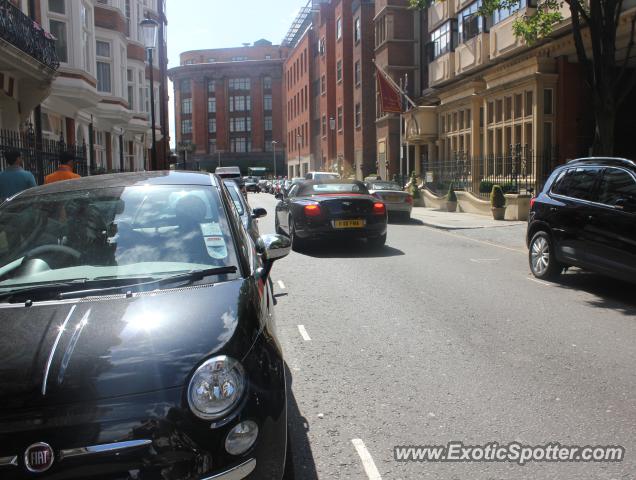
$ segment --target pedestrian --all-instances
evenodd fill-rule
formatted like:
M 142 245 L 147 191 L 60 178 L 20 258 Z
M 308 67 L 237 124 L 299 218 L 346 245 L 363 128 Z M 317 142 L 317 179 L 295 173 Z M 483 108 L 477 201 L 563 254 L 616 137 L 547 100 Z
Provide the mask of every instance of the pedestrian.
M 53 173 L 46 176 L 44 183 L 48 184 L 60 181 L 75 179 L 80 178 L 80 175 L 73 173 L 73 167 L 75 158 L 73 154 L 69 152 L 65 151 L 60 154 L 60 163 L 57 171 Z
M 7 164 L 7 168 L 0 175 L 0 202 L 17 194 L 22 191 L 36 186 L 36 182 L 32 173 L 24 170 L 20 150 L 7 150 L 4 154 Z

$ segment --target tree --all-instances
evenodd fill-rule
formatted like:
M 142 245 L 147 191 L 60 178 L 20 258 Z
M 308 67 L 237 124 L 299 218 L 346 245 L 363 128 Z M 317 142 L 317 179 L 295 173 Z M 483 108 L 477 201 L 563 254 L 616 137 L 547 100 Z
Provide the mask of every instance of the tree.
M 572 31 L 578 60 L 583 69 L 586 81 L 590 89 L 592 108 L 595 120 L 595 134 L 593 150 L 598 155 L 613 155 L 616 117 L 620 107 L 636 87 L 636 68 L 628 66 L 635 42 L 636 13 L 630 20 L 630 30 L 625 55 L 618 59 L 617 33 L 624 0 L 538 0 L 538 4 L 533 12 L 514 21 L 513 28 L 516 36 L 522 38 L 530 45 L 549 37 L 555 26 L 564 20 L 560 10 L 563 5 L 567 4 L 571 13 Z M 519 0 L 483 0 L 480 15 L 490 15 L 498 9 L 515 8 L 519 6 Z M 435 0 L 409 0 L 412 7 L 421 9 L 429 7 Z

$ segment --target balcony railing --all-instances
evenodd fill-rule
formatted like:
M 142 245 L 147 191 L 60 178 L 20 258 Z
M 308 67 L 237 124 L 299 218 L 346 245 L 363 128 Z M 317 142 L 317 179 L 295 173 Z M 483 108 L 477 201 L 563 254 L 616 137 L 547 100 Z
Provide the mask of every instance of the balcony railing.
M 59 69 L 59 62 L 55 46 L 55 38 L 47 32 L 38 24 L 31 19 L 20 10 L 7 0 L 0 0 L 0 37 L 13 45 L 44 65 L 54 70 Z

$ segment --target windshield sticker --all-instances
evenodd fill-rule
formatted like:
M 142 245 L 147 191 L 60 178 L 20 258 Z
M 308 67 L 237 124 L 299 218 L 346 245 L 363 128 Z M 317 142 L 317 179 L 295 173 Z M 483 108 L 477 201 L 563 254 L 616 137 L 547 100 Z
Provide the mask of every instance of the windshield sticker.
M 223 259 L 228 256 L 228 252 L 224 236 L 221 231 L 220 226 L 216 223 L 206 223 L 201 225 L 201 229 L 208 254 L 213 258 L 218 259 Z

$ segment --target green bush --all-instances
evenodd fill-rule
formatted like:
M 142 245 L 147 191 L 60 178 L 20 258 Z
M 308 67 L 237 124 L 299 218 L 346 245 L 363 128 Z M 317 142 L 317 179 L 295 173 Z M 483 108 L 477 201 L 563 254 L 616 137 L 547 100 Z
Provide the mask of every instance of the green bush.
M 421 194 L 417 185 L 417 177 L 415 171 L 413 171 L 411 175 L 410 182 L 411 182 L 410 189 L 410 194 L 412 195 L 413 199 L 419 199 Z
M 483 194 L 486 193 L 490 193 L 495 185 L 499 185 L 504 193 L 516 193 L 518 190 L 518 185 L 512 182 L 506 182 L 498 184 L 494 181 L 485 179 L 480 182 L 479 188 L 479 192 Z
M 448 190 L 447 199 L 448 202 L 457 202 L 457 197 L 455 192 L 454 185 L 455 184 L 451 183 Z
M 505 208 L 506 201 L 502 187 L 498 185 L 494 185 L 491 192 L 490 197 L 491 206 L 494 208 Z

